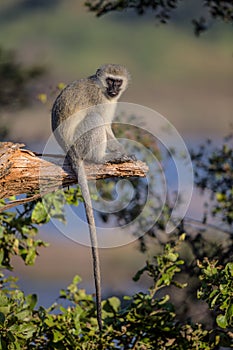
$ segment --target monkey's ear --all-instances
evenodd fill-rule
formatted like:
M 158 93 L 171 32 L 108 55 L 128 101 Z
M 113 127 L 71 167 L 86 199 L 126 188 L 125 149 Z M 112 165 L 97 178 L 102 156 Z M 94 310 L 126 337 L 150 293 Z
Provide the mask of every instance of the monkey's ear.
M 99 69 L 101 68 L 97 69 L 96 74 L 97 77 L 100 77 L 101 75 L 101 69 Z

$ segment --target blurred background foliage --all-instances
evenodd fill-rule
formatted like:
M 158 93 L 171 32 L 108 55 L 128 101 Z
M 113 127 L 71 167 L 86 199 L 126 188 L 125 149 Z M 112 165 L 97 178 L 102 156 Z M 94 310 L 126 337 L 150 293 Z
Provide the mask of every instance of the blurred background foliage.
M 32 96 L 29 96 L 29 92 L 27 89 L 27 84 L 38 77 L 43 73 L 43 68 L 38 66 L 27 68 L 24 67 L 18 62 L 14 52 L 12 51 L 1 48 L 0 51 L 0 78 L 2 83 L 0 93 L 0 102 L 1 108 L 8 108 L 13 109 L 24 106 L 28 103 Z
M 123 100 L 145 105 L 164 114 L 178 130 L 190 148 L 195 169 L 196 187 L 187 217 L 178 228 L 176 234 L 187 231 L 187 239 L 182 245 L 181 256 L 186 262 L 182 268 L 182 273 L 188 280 L 190 286 L 179 292 L 171 291 L 172 301 L 176 302 L 178 315 L 182 320 L 190 316 L 194 321 L 200 320 L 209 325 L 216 325 L 216 316 L 221 314 L 215 293 L 208 284 L 200 289 L 200 297 L 206 300 L 206 295 L 212 292 L 216 299 L 207 301 L 217 310 L 214 315 L 202 304 L 197 304 L 196 291 L 200 284 L 198 276 L 208 282 L 208 270 L 213 264 L 207 261 L 203 262 L 204 257 L 217 260 L 224 265 L 232 258 L 232 180 L 232 137 L 222 141 L 223 136 L 229 133 L 232 116 L 232 27 L 217 20 L 208 22 L 209 30 L 196 39 L 191 21 L 203 15 L 202 1 L 183 1 L 172 14 L 168 25 L 159 25 L 150 11 L 140 18 L 132 12 L 116 12 L 97 18 L 85 8 L 84 2 L 72 0 L 62 1 L 2 0 L 0 7 L 0 76 L 2 83 L 0 90 L 0 116 L 1 140 L 25 142 L 30 149 L 41 152 L 50 133 L 50 109 L 53 101 L 63 83 L 93 74 L 99 65 L 109 62 L 116 62 L 126 65 L 132 76 L 132 82 Z M 0 233 L 2 247 L 1 258 L 4 267 L 14 266 L 14 273 L 20 276 L 19 286 L 25 291 L 39 294 L 39 303 L 48 306 L 60 290 L 77 273 L 83 276 L 83 285 L 92 292 L 92 269 L 88 248 L 77 245 L 60 235 L 54 226 L 49 223 L 38 228 L 38 224 L 49 220 L 44 216 L 39 202 L 31 218 L 31 211 L 35 204 L 29 204 L 14 211 L 1 216 L 2 229 Z M 147 257 L 161 252 L 168 239 L 163 230 L 171 209 L 168 202 L 162 216 L 155 226 L 139 242 L 123 247 L 101 251 L 104 296 L 116 294 L 120 295 L 132 293 L 148 286 L 148 279 L 142 278 L 136 287 L 130 278 L 144 263 L 145 257 L 138 250 L 145 251 Z M 114 217 L 120 225 L 132 219 L 144 194 L 144 183 L 134 179 L 134 186 L 141 189 L 133 200 L 130 211 L 124 211 Z M 232 301 L 228 295 L 217 297 L 223 302 L 227 299 L 225 311 L 231 323 Z M 216 285 L 225 285 L 224 276 L 232 272 L 228 264 L 221 276 L 211 272 L 216 278 Z M 152 141 L 148 135 L 141 135 L 141 139 L 150 146 L 159 157 L 158 145 Z M 36 265 L 26 269 L 24 264 L 33 264 L 38 253 L 38 247 L 45 245 L 44 240 L 50 242 L 49 249 L 40 249 Z M 80 193 L 67 193 L 68 203 L 75 203 Z M 114 190 L 114 185 L 105 183 L 105 187 L 99 185 L 103 196 L 107 196 L 109 187 Z M 213 140 L 198 148 L 199 141 L 204 141 L 207 137 Z M 136 130 L 127 130 L 128 136 L 134 138 Z M 54 197 L 49 199 L 56 208 L 58 198 Z M 202 261 L 199 265 L 202 275 L 197 267 L 196 259 Z M 45 105 L 37 101 L 44 96 Z M 107 223 L 109 218 L 102 215 L 102 220 Z M 63 218 L 62 210 L 59 206 L 59 215 Z M 122 135 L 122 130 L 117 129 L 118 135 Z M 22 258 L 14 257 L 11 262 L 12 254 Z M 226 322 L 226 317 L 219 322 Z M 227 293 L 232 287 L 228 286 Z
M 176 10 L 182 3 L 178 0 L 158 1 L 150 0 L 146 1 L 140 0 L 135 1 L 135 0 L 124 1 L 120 0 L 111 1 L 105 0 L 96 0 L 92 1 L 86 1 L 86 6 L 98 16 L 100 16 L 113 11 L 120 11 L 120 12 L 129 10 L 133 11 L 142 16 L 150 12 L 158 22 L 166 24 L 168 22 Z M 220 18 L 222 21 L 231 23 L 233 16 L 233 6 L 231 0 L 216 1 L 205 0 L 196 2 L 196 7 L 193 7 L 193 10 L 198 9 L 201 15 L 201 18 L 195 18 L 196 12 L 192 13 L 192 23 L 194 27 L 194 32 L 198 37 L 203 32 L 209 29 L 210 25 L 209 21 L 213 21 Z M 192 10 L 192 7 L 189 2 L 189 9 Z
M 37 86 L 37 92 L 45 92 L 52 96 L 51 101 L 55 98 L 54 87 L 60 82 L 67 82 L 93 73 L 99 65 L 108 62 L 118 62 L 126 65 L 132 74 L 132 83 L 123 100 L 145 105 L 154 109 L 166 116 L 180 131 L 190 135 L 198 132 L 200 134 L 226 132 L 231 118 L 231 96 L 232 70 L 231 29 L 230 24 L 222 25 L 216 21 L 207 32 L 197 39 L 194 35 L 190 20 L 201 13 L 197 1 L 182 2 L 168 25 L 159 25 L 150 14 L 139 17 L 133 13 L 127 14 L 118 12 L 97 18 L 85 8 L 83 3 L 73 0 L 55 2 L 9 0 L 2 0 L 0 8 L 0 42 L 3 47 L 17 50 L 17 60 L 30 65 L 38 64 L 47 68 L 48 74 Z M 21 115 L 27 123 L 33 123 L 34 127 L 28 132 L 22 129 L 21 118 L 7 115 L 11 124 L 11 136 L 20 139 L 23 130 L 24 142 L 28 140 L 40 142 L 42 138 L 46 139 L 50 132 L 50 124 L 48 110 L 37 104 L 32 116 L 28 110 Z

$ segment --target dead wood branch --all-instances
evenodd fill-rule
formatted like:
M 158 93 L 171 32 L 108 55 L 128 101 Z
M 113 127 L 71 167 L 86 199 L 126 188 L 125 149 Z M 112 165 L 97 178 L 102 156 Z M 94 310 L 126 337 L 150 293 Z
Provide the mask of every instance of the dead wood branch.
M 23 194 L 32 194 L 30 198 L 25 198 L 10 202 L 0 209 L 2 211 L 16 205 L 34 200 L 42 196 L 46 193 L 52 192 L 59 188 L 66 187 L 78 183 L 71 167 L 62 155 L 39 155 L 31 151 L 22 148 L 24 144 L 17 144 L 9 142 L 0 143 L 0 199 L 7 198 Z M 147 165 L 140 161 L 135 161 L 115 164 L 86 164 L 86 172 L 89 180 L 96 179 L 102 179 L 112 177 L 145 177 L 148 170 Z

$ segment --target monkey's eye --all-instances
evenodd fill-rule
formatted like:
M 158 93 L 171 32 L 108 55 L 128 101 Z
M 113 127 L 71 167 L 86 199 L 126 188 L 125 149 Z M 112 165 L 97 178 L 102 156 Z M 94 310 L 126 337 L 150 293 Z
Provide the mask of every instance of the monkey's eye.
M 119 88 L 122 84 L 123 80 L 121 79 L 107 78 L 106 81 L 109 88 L 113 88 L 111 87 L 117 88 L 115 87 Z
M 123 79 L 116 79 L 115 82 L 115 86 L 120 87 L 121 86 L 123 81 L 121 80 Z
M 112 87 L 114 84 L 114 79 L 110 78 L 108 78 L 107 77 L 106 82 L 109 87 Z

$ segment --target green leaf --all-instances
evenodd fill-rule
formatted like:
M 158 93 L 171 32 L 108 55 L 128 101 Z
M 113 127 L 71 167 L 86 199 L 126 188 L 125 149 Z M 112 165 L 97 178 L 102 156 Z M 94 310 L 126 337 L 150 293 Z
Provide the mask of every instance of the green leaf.
M 169 252 L 167 255 L 167 259 L 172 262 L 175 262 L 177 260 L 178 256 L 178 254 L 176 253 Z
M 28 252 L 25 259 L 25 263 L 28 265 L 33 265 L 35 261 L 36 255 L 37 255 L 36 252 L 35 248 L 30 248 Z
M 4 314 L 5 315 L 7 315 L 10 311 L 10 305 L 8 306 L 0 306 L 0 312 Z
M 19 319 L 17 320 L 21 320 L 26 321 L 30 316 L 30 311 L 28 310 L 25 310 L 15 313 L 15 316 Z
M 11 331 L 8 331 L 7 334 L 7 336 L 10 341 L 11 342 L 15 342 L 15 338 Z
M 112 297 L 108 299 L 103 301 L 102 304 L 103 313 L 102 314 L 103 319 L 107 318 L 111 318 L 115 316 L 118 311 L 119 311 L 121 303 L 119 299 L 116 297 Z
M 228 323 L 227 320 L 226 315 L 223 315 L 221 314 L 217 316 L 216 321 L 219 327 L 224 328 L 226 328 Z
M 146 267 L 143 268 L 138 271 L 137 272 L 134 276 L 133 279 L 133 281 L 137 282 L 141 277 L 144 272 L 146 271 Z
M 82 279 L 79 275 L 75 275 L 72 281 L 72 284 L 76 285 L 80 283 L 82 280 Z
M 228 308 L 226 314 L 226 316 L 228 320 L 229 325 L 232 327 L 233 313 L 233 304 L 231 303 Z
M 117 312 L 119 310 L 121 303 L 119 298 L 115 297 L 112 297 L 108 299 L 109 303 L 115 312 Z
M 219 290 L 214 290 L 209 296 L 210 300 L 212 299 L 211 304 L 210 302 L 210 307 L 213 308 L 214 308 L 215 305 L 218 298 L 219 298 L 219 294 L 221 294 L 217 291 Z M 213 299 L 211 298 L 213 297 Z
M 226 195 L 222 194 L 224 193 L 217 192 L 216 194 L 216 198 L 218 202 L 222 202 L 222 201 L 226 200 Z
M 5 316 L 1 311 L 0 314 L 0 324 L 2 324 L 3 325 L 5 321 Z
M 0 227 L 0 239 L 2 239 L 4 235 L 4 231 L 5 231 L 4 227 Z
M 18 327 L 18 332 L 20 332 L 20 334 L 18 334 L 18 336 L 24 338 L 28 339 L 32 337 L 34 332 L 36 331 L 37 327 L 36 325 L 32 324 L 22 323 L 24 324 L 19 324 Z
M 31 216 L 32 222 L 34 222 L 38 224 L 43 223 L 45 223 L 49 221 L 49 218 L 48 213 L 44 206 L 42 202 L 39 202 L 36 204 Z
M 63 339 L 65 336 L 66 335 L 64 335 L 59 331 L 55 329 L 53 331 L 52 329 L 53 337 L 53 342 L 56 343 Z
M 47 315 L 47 317 L 44 322 L 48 327 L 53 327 L 55 323 L 54 324 L 55 321 L 52 315 Z
M 233 263 L 231 262 L 229 262 L 229 264 L 228 262 L 225 268 L 225 269 L 229 271 L 230 274 L 233 278 Z
M 9 302 L 9 301 L 6 295 L 0 292 L 0 303 L 1 307 L 4 306 L 8 306 Z
M 165 295 L 159 302 L 159 305 L 162 305 L 166 303 L 170 300 L 170 296 L 169 295 Z
M 0 266 L 2 266 L 2 262 L 4 258 L 4 253 L 3 249 L 1 249 L 0 254 Z
M 35 294 L 30 294 L 32 295 L 29 295 L 26 297 L 26 301 L 29 306 L 29 309 L 32 310 L 33 310 L 35 306 L 37 303 L 37 295 Z

